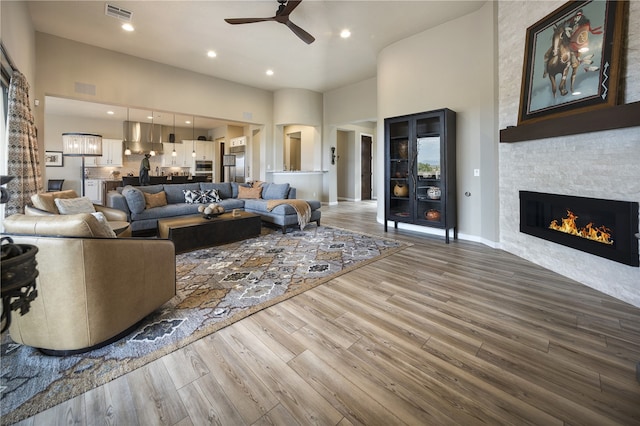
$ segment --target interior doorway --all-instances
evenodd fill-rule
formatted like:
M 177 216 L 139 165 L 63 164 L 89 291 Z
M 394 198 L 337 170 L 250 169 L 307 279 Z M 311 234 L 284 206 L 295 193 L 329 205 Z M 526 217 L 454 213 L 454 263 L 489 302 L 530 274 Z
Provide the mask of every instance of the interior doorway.
M 297 171 L 301 170 L 301 151 L 302 139 L 301 132 L 294 132 L 286 135 L 285 141 L 284 152 L 284 161 L 283 165 L 285 170 Z
M 225 143 L 224 141 L 219 143 L 218 167 L 219 173 L 219 178 L 218 182 L 225 182 L 225 169 L 223 161 L 224 156 L 225 152 Z
M 372 144 L 373 140 L 371 135 L 361 134 L 361 200 L 372 200 Z

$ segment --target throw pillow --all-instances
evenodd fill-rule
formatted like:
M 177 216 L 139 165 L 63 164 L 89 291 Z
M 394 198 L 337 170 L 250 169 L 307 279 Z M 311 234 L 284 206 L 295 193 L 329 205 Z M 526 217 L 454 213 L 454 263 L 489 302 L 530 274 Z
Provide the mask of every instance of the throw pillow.
M 34 206 L 39 209 L 55 214 L 60 214 L 55 204 L 54 200 L 58 198 L 66 199 L 78 197 L 77 193 L 73 190 L 66 190 L 64 191 L 45 193 L 41 193 L 35 194 L 31 196 L 31 200 Z
M 215 189 L 218 193 L 219 197 L 222 199 L 232 198 L 233 194 L 232 187 L 230 182 L 222 182 L 218 183 L 208 182 L 200 183 L 200 189 L 203 190 Z
M 221 200 L 217 190 L 213 189 L 209 190 L 183 190 L 185 197 L 185 203 L 192 204 L 196 203 L 200 204 L 209 203 L 220 202 Z
M 168 205 L 167 204 L 166 192 L 162 191 L 154 194 L 143 192 L 143 195 L 145 199 L 145 208 L 148 209 L 156 207 L 164 206 Z
M 238 199 L 260 199 L 262 195 L 262 186 L 256 187 L 247 187 L 238 185 Z
M 122 194 L 125 198 L 130 211 L 134 213 L 141 213 L 144 211 L 146 203 L 145 198 L 143 192 L 136 188 L 132 186 L 127 186 L 122 190 Z
M 105 216 L 102 212 L 95 212 L 91 214 L 99 221 L 101 228 L 100 235 L 95 236 L 103 236 L 113 238 L 117 238 L 115 233 L 109 224 Z
M 283 184 L 279 184 L 271 183 L 266 188 L 263 194 L 263 199 L 286 199 L 288 194 L 290 185 L 287 183 Z
M 59 198 L 54 199 L 55 204 L 59 212 L 63 215 L 83 213 L 93 213 L 96 211 L 91 200 L 87 197 L 79 197 L 77 198 L 71 198 L 67 199 Z
M 209 203 L 214 203 L 221 202 L 222 200 L 218 191 L 219 190 L 213 189 L 206 192 L 209 192 L 209 198 L 204 202 Z

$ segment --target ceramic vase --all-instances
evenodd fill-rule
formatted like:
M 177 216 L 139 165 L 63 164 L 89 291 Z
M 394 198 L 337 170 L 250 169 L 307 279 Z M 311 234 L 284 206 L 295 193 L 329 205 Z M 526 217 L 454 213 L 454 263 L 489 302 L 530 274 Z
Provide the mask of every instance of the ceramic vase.
M 440 211 L 439 211 L 435 209 L 431 209 L 425 212 L 425 217 L 427 220 L 434 221 L 439 221 L 441 216 Z
M 441 198 L 441 191 L 439 187 L 436 187 L 432 186 L 427 189 L 427 197 L 430 199 L 437 200 Z
M 396 183 L 394 187 L 393 192 L 396 197 L 407 197 L 409 193 L 408 185 L 406 184 Z
M 401 159 L 408 159 L 408 141 L 402 141 L 398 143 L 398 157 Z

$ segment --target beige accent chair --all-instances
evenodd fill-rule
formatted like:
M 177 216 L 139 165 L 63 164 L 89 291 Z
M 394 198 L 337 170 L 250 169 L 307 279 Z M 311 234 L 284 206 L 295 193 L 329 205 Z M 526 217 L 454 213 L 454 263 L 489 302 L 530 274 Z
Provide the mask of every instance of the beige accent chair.
M 63 191 L 58 191 L 34 194 L 31 197 L 32 206 L 25 206 L 25 214 L 31 216 L 39 216 L 59 215 L 60 213 L 54 201 L 57 198 L 66 199 L 77 198 L 78 196 L 74 190 L 67 190 Z M 127 217 L 126 213 L 120 210 L 99 205 L 93 204 L 94 208 L 96 212 L 102 212 L 108 221 L 113 222 L 127 222 Z M 133 236 L 130 227 L 118 233 L 118 237 L 122 238 Z
M 30 216 L 20 214 L 12 215 L 3 221 L 5 232 L 15 243 L 35 245 L 38 249 L 36 258 L 39 275 L 36 280 L 38 294 L 25 316 L 14 313 L 9 330 L 11 337 L 15 342 L 41 349 L 46 353 L 57 355 L 67 355 L 101 347 L 122 337 L 144 318 L 173 297 L 176 293 L 174 244 L 169 240 L 155 239 L 105 237 L 104 226 L 90 213 L 68 215 Z

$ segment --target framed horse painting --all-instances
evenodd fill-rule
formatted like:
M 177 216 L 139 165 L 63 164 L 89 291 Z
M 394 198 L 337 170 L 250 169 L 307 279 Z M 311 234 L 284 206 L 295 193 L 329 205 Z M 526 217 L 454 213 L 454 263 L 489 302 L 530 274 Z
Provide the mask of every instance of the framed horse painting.
M 567 115 L 586 110 L 612 106 L 618 103 L 619 81 L 623 39 L 625 1 L 597 1 L 572 1 L 562 6 L 527 29 L 525 52 L 518 124 Z

